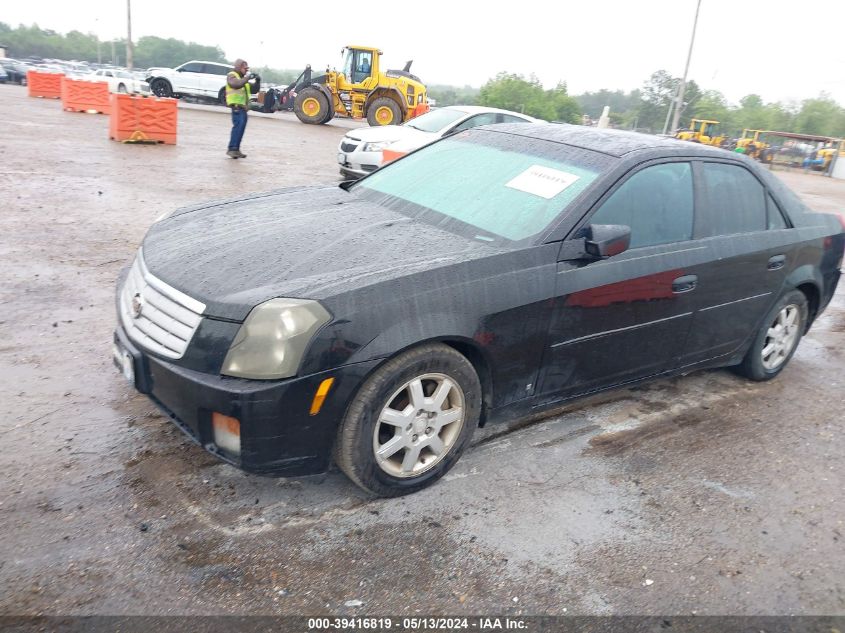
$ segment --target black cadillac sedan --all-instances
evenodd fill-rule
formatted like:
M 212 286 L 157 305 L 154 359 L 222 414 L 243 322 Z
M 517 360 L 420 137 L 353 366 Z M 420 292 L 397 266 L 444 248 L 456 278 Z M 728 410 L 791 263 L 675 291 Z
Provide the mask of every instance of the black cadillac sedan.
M 629 133 L 556 125 L 508 125 L 474 129 L 432 144 L 351 185 L 295 188 L 179 210 L 155 223 L 119 284 L 113 358 L 137 390 L 148 395 L 185 433 L 222 459 L 247 471 L 291 476 L 324 472 L 333 460 L 357 485 L 379 496 L 402 495 L 432 484 L 456 463 L 477 426 L 539 412 L 571 399 L 638 381 L 709 367 L 732 366 L 752 380 L 769 380 L 784 370 L 804 333 L 830 301 L 839 279 L 845 234 L 837 216 L 811 213 L 779 180 L 747 158 L 713 148 Z

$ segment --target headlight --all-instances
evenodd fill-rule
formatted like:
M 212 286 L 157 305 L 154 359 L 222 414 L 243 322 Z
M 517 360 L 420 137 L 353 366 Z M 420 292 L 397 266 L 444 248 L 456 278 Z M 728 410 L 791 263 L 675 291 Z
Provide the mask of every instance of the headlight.
M 225 375 L 253 379 L 279 379 L 294 376 L 307 346 L 316 331 L 331 319 L 330 315 L 317 301 L 279 298 L 270 300 L 253 308 L 238 332 L 225 358 L 221 372 Z
M 381 151 L 381 150 L 395 142 L 395 140 L 388 140 L 390 141 L 373 142 L 365 143 L 362 149 L 366 152 L 377 151 Z

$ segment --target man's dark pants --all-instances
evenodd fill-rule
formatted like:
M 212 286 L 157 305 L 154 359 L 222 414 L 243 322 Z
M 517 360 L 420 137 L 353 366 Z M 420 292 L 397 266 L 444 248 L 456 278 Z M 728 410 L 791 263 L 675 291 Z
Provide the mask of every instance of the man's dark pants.
M 247 110 L 240 108 L 232 108 L 232 128 L 228 150 L 240 150 L 240 145 L 245 129 L 247 122 Z

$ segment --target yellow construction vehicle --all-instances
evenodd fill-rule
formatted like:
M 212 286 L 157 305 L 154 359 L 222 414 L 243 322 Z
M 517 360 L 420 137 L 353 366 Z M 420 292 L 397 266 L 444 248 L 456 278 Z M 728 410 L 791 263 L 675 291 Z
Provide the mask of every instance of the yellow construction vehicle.
M 302 122 L 312 124 L 325 124 L 335 116 L 349 117 L 357 119 L 366 118 L 371 126 L 398 124 L 429 111 L 426 88 L 419 78 L 410 73 L 411 61 L 407 63 L 403 70 L 380 70 L 381 51 L 376 48 L 357 46 L 346 46 L 343 50 L 343 64 L 340 70 L 327 69 L 325 75 L 313 76 L 310 64 L 297 79 L 275 96 L 278 104 L 277 109 L 292 110 Z
M 690 128 L 683 130 L 678 130 L 674 138 L 720 147 L 723 146 L 726 140 L 724 136 L 716 133 L 716 127 L 719 125 L 719 121 L 698 119 L 691 119 Z
M 771 146 L 761 139 L 761 135 L 765 134 L 765 130 L 743 129 L 742 136 L 736 143 L 736 148 L 744 148 L 744 153 L 748 156 L 755 159 L 762 159 L 762 152 L 767 149 Z

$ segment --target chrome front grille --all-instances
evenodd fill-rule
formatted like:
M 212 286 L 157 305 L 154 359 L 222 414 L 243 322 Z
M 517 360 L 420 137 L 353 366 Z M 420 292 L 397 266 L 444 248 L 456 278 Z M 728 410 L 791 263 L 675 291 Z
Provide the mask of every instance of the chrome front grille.
M 201 320 L 205 305 L 172 287 L 155 277 L 147 270 L 143 260 L 143 254 L 140 249 L 120 294 L 120 314 L 122 323 L 130 339 L 150 351 L 170 359 L 178 359 L 182 357 Z
M 351 152 L 355 150 L 358 146 L 358 143 L 349 143 L 345 141 L 344 140 L 341 144 L 341 150 L 345 152 Z

